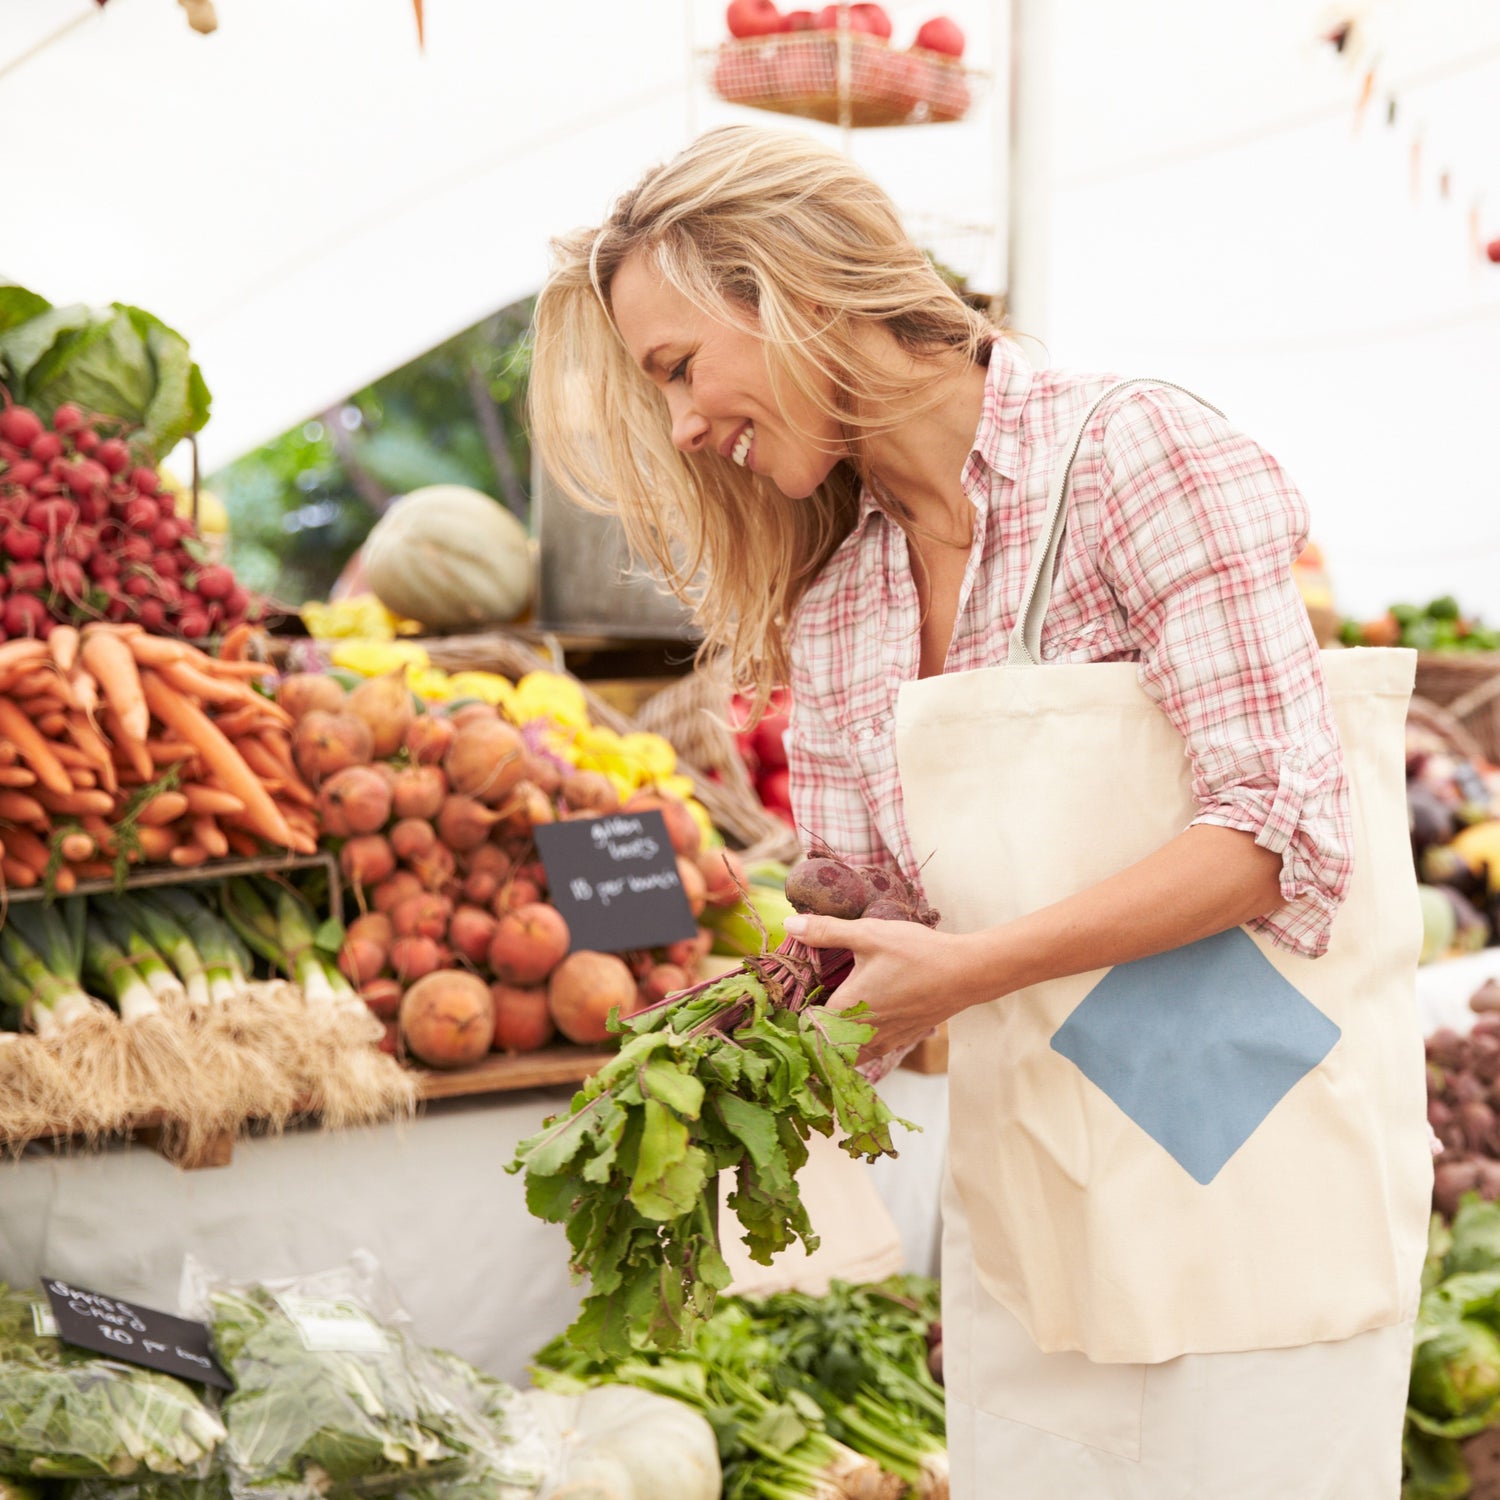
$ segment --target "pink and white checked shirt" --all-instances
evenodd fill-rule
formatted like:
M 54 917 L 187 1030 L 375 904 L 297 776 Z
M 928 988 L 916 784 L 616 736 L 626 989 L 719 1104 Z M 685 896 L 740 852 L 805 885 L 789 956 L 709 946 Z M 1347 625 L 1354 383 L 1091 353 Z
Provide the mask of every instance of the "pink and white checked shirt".
M 1350 875 L 1350 815 L 1342 755 L 1309 621 L 1290 570 L 1308 531 L 1306 504 L 1273 458 L 1189 396 L 1162 386 L 1133 386 L 1095 414 L 1073 469 L 1070 516 L 1041 645 L 1045 661 L 1137 661 L 1142 684 L 1185 738 L 1202 822 L 1242 830 L 1282 856 L 1283 908 L 1252 924 L 1281 947 L 1320 955 Z M 792 623 L 792 723 L 788 739 L 793 809 L 799 825 L 858 863 L 895 864 L 914 881 L 920 864 L 905 829 L 894 743 L 894 712 L 899 686 L 919 673 L 919 601 L 904 534 L 866 491 L 856 525 L 799 605 Z M 1060 449 L 1090 403 L 1119 377 L 1034 371 L 1012 344 L 999 340 L 991 355 L 982 417 L 962 479 L 977 516 L 946 673 L 1002 664 Z

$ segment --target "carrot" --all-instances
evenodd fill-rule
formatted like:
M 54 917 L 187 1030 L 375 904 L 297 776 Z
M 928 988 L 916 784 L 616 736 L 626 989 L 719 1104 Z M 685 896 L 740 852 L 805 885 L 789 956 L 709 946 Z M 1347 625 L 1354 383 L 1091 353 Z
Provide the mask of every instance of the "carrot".
M 146 741 L 146 750 L 153 764 L 164 765 L 192 759 L 198 754 L 196 748 L 185 741 L 152 739 Z
M 76 876 L 81 880 L 108 880 L 113 879 L 115 872 L 113 864 L 107 861 L 97 860 L 90 860 L 74 865 Z
M 163 791 L 145 802 L 137 813 L 137 823 L 146 826 L 164 826 L 174 822 L 188 812 L 188 800 L 182 793 L 174 791 Z
M 172 865 L 183 868 L 192 868 L 205 863 L 209 857 L 209 852 L 200 845 L 191 843 L 174 847 L 169 856 Z
M 230 827 L 223 830 L 230 850 L 234 854 L 242 858 L 257 858 L 261 851 L 259 843 L 252 834 L 241 828 Z
M 65 707 L 59 702 L 45 713 L 31 716 L 38 730 L 52 743 L 60 739 L 65 727 Z
M 212 671 L 216 675 L 246 680 L 273 675 L 277 669 L 271 663 L 251 661 L 235 661 L 212 657 Z
M 95 814 L 88 814 L 80 817 L 81 827 L 94 841 L 100 853 L 112 857 L 117 851 L 116 829 L 103 818 Z
M 107 816 L 114 810 L 115 800 L 108 792 L 96 789 L 86 790 L 73 789 L 70 781 L 70 791 L 65 794 L 56 793 L 47 788 L 38 788 L 35 793 L 37 800 L 51 812 L 79 816 L 90 813 Z
M 111 633 L 93 631 L 85 633 L 80 655 L 84 666 L 98 682 L 106 700 L 116 713 L 126 734 L 139 743 L 148 738 L 150 719 L 136 662 L 128 642 Z
M 128 645 L 136 662 L 142 667 L 157 667 L 174 663 L 193 663 L 205 655 L 185 642 L 139 632 L 129 638 Z
M 223 788 L 242 800 L 257 832 L 276 845 L 291 846 L 293 833 L 267 792 L 235 746 L 216 728 L 206 714 L 151 670 L 142 679 L 147 708 L 170 731 L 195 746 L 204 764 Z
M 190 662 L 180 661 L 161 664 L 154 668 L 162 678 L 183 693 L 214 703 L 242 704 L 250 690 L 238 681 L 216 678 Z
M 57 696 L 60 692 L 63 679 L 49 666 L 44 665 L 36 669 L 25 673 L 13 681 L 8 691 L 9 696 L 18 699 L 29 699 L 48 696 Z
M 241 799 L 219 789 L 194 783 L 182 786 L 179 790 L 187 800 L 188 811 L 196 815 L 217 816 L 221 814 L 244 812 L 245 805 Z
M 54 740 L 51 745 L 53 753 L 61 763 L 70 768 L 92 768 L 91 756 L 70 741 Z M 65 719 L 62 728 L 67 729 Z
M 46 810 L 35 798 L 17 790 L 0 791 L 0 818 L 13 823 L 37 825 L 45 830 L 51 821 Z
M 88 754 L 106 789 L 114 791 L 118 784 L 113 761 L 108 748 L 96 728 L 83 711 L 68 715 L 67 732 L 77 746 Z
M 114 757 L 118 762 L 122 761 L 144 782 L 154 779 L 156 770 L 146 744 L 126 733 L 118 716 L 111 707 L 105 709 L 105 721 L 112 740 Z
M 72 782 L 66 770 L 33 724 L 10 699 L 0 697 L 0 738 L 8 739 L 15 744 L 21 756 L 32 768 L 43 786 L 59 794 L 72 792 Z
M 211 815 L 202 814 L 193 817 L 192 824 L 193 842 L 207 850 L 211 857 L 222 858 L 229 853 L 228 839 Z
M 98 775 L 92 767 L 75 766 L 70 769 L 76 790 L 90 790 L 98 788 L 99 784 Z
M 257 731 L 267 720 L 256 705 L 247 703 L 215 717 L 214 722 L 225 735 L 232 740 L 238 740 Z
M 75 664 L 80 644 L 80 634 L 76 627 L 58 623 L 53 628 L 47 640 L 49 654 L 53 663 L 59 672 L 65 675 L 71 673 Z
M 92 836 L 82 830 L 63 835 L 59 842 L 59 848 L 64 860 L 75 865 L 93 858 L 96 852 L 96 843 Z
M 50 861 L 50 852 L 41 839 L 27 829 L 12 827 L 6 831 L 7 859 L 15 860 L 31 868 L 39 879 L 44 877 Z
M 14 745 L 7 741 L 0 740 L 0 766 L 14 765 L 19 758 L 19 754 Z
M 21 888 L 31 888 L 38 884 L 41 877 L 29 866 L 7 854 L 0 858 L 0 873 L 6 885 Z
M 56 895 L 68 895 L 75 891 L 77 886 L 77 875 L 73 868 L 64 862 L 53 872 L 52 881 L 52 889 Z
M 99 700 L 98 685 L 94 678 L 80 667 L 75 667 L 68 677 L 68 684 L 73 698 L 78 707 L 91 717 L 97 711 Z
M 37 779 L 35 773 L 25 767 L 6 765 L 0 765 L 0 787 L 23 788 L 34 785 Z
M 218 655 L 221 663 L 241 663 L 245 661 L 249 645 L 254 633 L 253 629 L 247 622 L 241 621 L 226 632 L 220 641 Z
M 171 853 L 178 845 L 178 835 L 173 829 L 165 827 L 138 826 L 135 831 L 136 839 L 142 854 L 148 861 L 159 862 L 169 858 Z
M 8 676 L 31 667 L 47 658 L 47 648 L 45 642 L 28 638 L 10 641 L 0 644 L 0 677 Z

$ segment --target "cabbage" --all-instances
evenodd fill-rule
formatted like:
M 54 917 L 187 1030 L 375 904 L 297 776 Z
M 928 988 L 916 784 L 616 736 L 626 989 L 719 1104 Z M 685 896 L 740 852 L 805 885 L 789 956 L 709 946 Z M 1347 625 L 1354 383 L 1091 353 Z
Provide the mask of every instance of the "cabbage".
M 1413 1418 L 1424 1430 L 1451 1437 L 1465 1436 L 1491 1425 L 1500 1412 L 1500 1336 L 1484 1325 L 1466 1317 L 1439 1326 L 1416 1346 L 1410 1385 L 1410 1402 Z

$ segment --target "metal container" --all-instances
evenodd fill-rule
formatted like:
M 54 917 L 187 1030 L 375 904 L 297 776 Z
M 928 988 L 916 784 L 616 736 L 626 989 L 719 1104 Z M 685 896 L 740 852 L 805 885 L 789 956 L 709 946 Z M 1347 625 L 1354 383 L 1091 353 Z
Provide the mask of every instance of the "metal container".
M 538 462 L 533 465 L 532 522 L 538 548 L 536 602 L 537 626 L 555 632 L 627 639 L 697 639 L 687 609 L 650 576 L 632 566 L 622 525 L 615 516 L 585 511 L 569 500 Z

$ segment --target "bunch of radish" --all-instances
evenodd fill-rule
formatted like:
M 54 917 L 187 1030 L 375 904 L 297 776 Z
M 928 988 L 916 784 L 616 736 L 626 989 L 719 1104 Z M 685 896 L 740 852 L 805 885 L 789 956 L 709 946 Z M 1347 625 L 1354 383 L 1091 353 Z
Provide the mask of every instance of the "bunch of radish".
M 229 567 L 208 562 L 192 522 L 177 513 L 175 500 L 153 467 L 135 462 L 128 443 L 120 436 L 107 436 L 73 403 L 58 405 L 49 426 L 29 408 L 14 404 L 0 386 L 5 405 L 0 414 L 0 639 L 45 638 L 56 624 L 78 625 L 93 620 L 140 623 L 149 632 L 199 641 L 261 616 L 265 606 L 238 583 Z
M 433 1067 L 475 1063 L 492 1049 L 521 1053 L 547 1045 L 557 1035 L 582 1045 L 605 1041 L 611 1008 L 628 1014 L 692 983 L 714 939 L 708 930 L 668 947 L 623 953 L 572 952 L 567 922 L 547 898 L 547 879 L 532 836 L 538 823 L 654 808 L 661 812 L 677 856 L 679 875 L 693 913 L 739 902 L 745 875 L 732 851 L 704 848 L 699 826 L 680 799 L 644 789 L 624 802 L 606 775 L 575 770 L 538 749 L 493 706 L 478 702 L 420 711 L 399 671 L 346 688 L 330 674 L 298 673 L 282 679 L 276 698 L 294 717 L 293 752 L 302 775 L 316 788 L 322 837 L 337 847 L 341 868 L 360 913 L 347 927 L 339 965 L 375 1013 L 388 1023 L 387 1050 L 403 1048 Z

